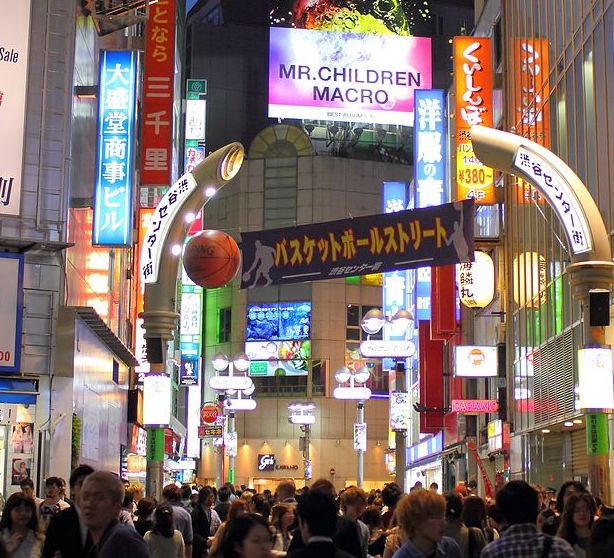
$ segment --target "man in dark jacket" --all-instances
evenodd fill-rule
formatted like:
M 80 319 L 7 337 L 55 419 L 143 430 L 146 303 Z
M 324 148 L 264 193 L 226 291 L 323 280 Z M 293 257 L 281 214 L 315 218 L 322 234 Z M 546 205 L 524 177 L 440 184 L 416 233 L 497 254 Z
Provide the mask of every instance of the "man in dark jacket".
M 228 513 L 230 506 L 230 501 L 231 489 L 225 485 L 220 487 L 218 491 L 218 498 L 219 502 L 214 508 L 220 518 L 222 522 L 226 521 Z
M 94 470 L 90 465 L 80 465 L 72 471 L 69 482 L 71 497 L 75 504 L 53 516 L 48 527 L 42 554 L 43 558 L 52 558 L 56 552 L 61 553 L 62 558 L 81 558 L 86 555 L 92 544 L 91 537 L 88 537 L 87 530 L 80 518 L 79 501 L 79 496 L 83 482 Z
M 216 511 L 212 507 L 214 499 L 213 493 L 209 487 L 204 487 L 199 492 L 197 505 L 191 513 L 193 533 L 193 558 L 202 558 L 206 556 L 209 545 L 208 538 L 214 535 L 221 523 L 220 519 Z

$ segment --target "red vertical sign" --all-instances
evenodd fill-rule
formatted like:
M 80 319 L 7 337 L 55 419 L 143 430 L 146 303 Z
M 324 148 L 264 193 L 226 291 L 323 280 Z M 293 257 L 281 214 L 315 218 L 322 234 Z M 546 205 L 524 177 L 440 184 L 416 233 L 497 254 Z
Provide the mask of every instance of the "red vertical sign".
M 171 182 L 172 155 L 173 105 L 175 54 L 175 0 L 160 0 L 150 4 L 147 24 L 144 74 L 143 123 L 141 169 L 141 186 L 161 185 L 166 186 Z
M 420 432 L 435 434 L 444 427 L 444 378 L 443 374 L 444 364 L 443 341 L 432 339 L 430 335 L 431 329 L 430 321 L 419 320 L 419 329 L 420 387 L 420 404 L 427 409 L 420 413 Z

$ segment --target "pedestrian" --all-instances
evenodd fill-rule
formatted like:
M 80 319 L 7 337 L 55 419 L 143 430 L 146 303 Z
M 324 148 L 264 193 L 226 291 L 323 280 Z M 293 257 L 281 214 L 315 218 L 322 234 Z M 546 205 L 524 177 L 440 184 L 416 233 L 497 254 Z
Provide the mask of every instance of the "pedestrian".
M 124 498 L 124 485 L 116 476 L 109 472 L 97 471 L 88 476 L 83 483 L 79 497 L 79 505 L 82 519 L 92 538 L 93 545 L 86 558 L 116 558 L 120 556 L 126 556 L 132 558 L 151 558 L 149 551 L 143 540 L 134 528 L 119 523 L 118 518 Z
M 405 535 L 407 540 L 395 553 L 393 558 L 461 558 L 461 551 L 455 540 L 444 535 L 446 501 L 444 497 L 427 490 L 415 490 L 401 499 L 396 510 L 398 523 Z
M 271 534 L 269 530 L 267 521 L 261 516 L 253 513 L 246 513 L 235 519 L 230 521 L 225 531 L 221 547 L 221 555 L 225 558 L 272 558 L 272 545 Z
M 546 508 L 541 510 L 538 515 L 536 523 L 537 529 L 541 532 L 547 535 L 554 536 L 556 535 L 555 523 L 556 519 L 556 515 L 554 510 Z
M 2 512 L 2 516 L 0 520 L 0 534 L 9 556 L 13 558 L 38 558 L 42 555 L 43 539 L 39 531 L 36 507 L 33 500 L 19 491 L 9 497 Z
M 432 482 L 429 487 L 429 490 L 434 491 L 432 492 L 438 493 L 439 487 L 438 483 L 436 482 Z
M 297 500 L 295 499 L 296 487 L 294 481 L 290 479 L 288 479 L 280 482 L 277 487 L 277 499 L 278 503 L 285 503 L 296 504 Z
M 44 558 L 54 558 L 58 552 L 64 558 L 80 558 L 86 555 L 93 544 L 91 537 L 87 537 L 87 531 L 80 516 L 79 504 L 80 494 L 83 483 L 88 476 L 94 472 L 93 468 L 85 463 L 75 468 L 72 472 L 69 479 L 69 485 L 71 496 L 76 505 L 67 508 L 52 517 L 47 530 L 42 554 Z
M 478 496 L 469 496 L 463 500 L 463 513 L 462 511 L 461 519 L 468 528 L 476 528 L 482 531 L 483 535 L 487 542 L 491 542 L 500 536 L 496 531 L 488 527 L 487 520 L 486 506 L 484 500 Z
M 352 558 L 352 555 L 339 548 L 334 541 L 338 527 L 338 510 L 333 495 L 325 490 L 312 487 L 306 494 L 302 495 L 297 505 L 297 513 L 300 533 L 304 546 L 288 552 L 289 558 Z
M 367 507 L 362 517 L 362 521 L 366 524 L 369 530 L 368 553 L 369 556 L 383 556 L 385 547 L 386 533 L 383 529 L 381 511 L 376 505 Z
M 70 506 L 61 498 L 62 490 L 62 480 L 58 477 L 53 476 L 46 479 L 45 484 L 45 499 L 39 504 L 39 514 L 41 525 L 41 527 L 44 533 L 47 529 L 52 517 Z
M 382 517 L 383 528 L 388 529 L 390 525 L 391 519 L 394 513 L 395 508 L 403 493 L 398 484 L 394 483 L 389 483 L 384 486 L 381 494 L 384 506 L 386 507 L 386 511 L 383 512 Z
M 496 494 L 496 506 L 504 516 L 509 526 L 501 534 L 499 539 L 488 544 L 482 552 L 481 558 L 540 558 L 545 555 L 551 558 L 576 558 L 573 549 L 566 541 L 557 537 L 548 537 L 537 530 L 536 521 L 539 510 L 538 495 L 534 488 L 524 481 L 517 480 L 506 483 Z
M 143 538 L 149 549 L 152 558 L 185 558 L 185 545 L 181 532 L 174 528 L 174 508 L 168 504 L 161 504 L 155 509 L 153 528 L 145 534 Z
M 487 512 L 487 516 L 488 526 L 492 529 L 496 531 L 499 536 L 506 529 L 508 525 L 506 520 L 501 511 L 497 506 L 496 503 L 493 503 L 488 506 Z M 552 533 L 553 535 L 556 533 Z
M 134 521 L 134 526 L 136 530 L 142 537 L 153 528 L 153 515 L 156 508 L 156 502 L 155 498 L 145 497 L 139 500 L 135 513 L 136 521 Z
M 167 485 L 163 488 L 162 495 L 165 502 L 172 506 L 174 519 L 175 528 L 181 532 L 185 546 L 185 553 L 187 558 L 192 558 L 193 530 L 192 519 L 189 511 L 182 506 L 181 500 L 182 496 L 179 487 L 172 483 Z
M 216 557 L 221 558 L 221 549 L 224 533 L 226 528 L 229 523 L 247 512 L 247 502 L 241 499 L 237 499 L 232 502 L 229 510 L 226 521 L 221 524 L 211 542 L 209 552 L 209 557 L 211 558 Z
M 194 544 L 193 553 L 193 558 L 201 558 L 207 554 L 209 543 L 209 538 L 214 536 L 221 524 L 220 518 L 217 513 L 212 507 L 214 500 L 213 494 L 209 487 L 203 487 L 198 494 L 198 503 L 191 513 L 193 533 L 193 540 Z
M 590 558 L 612 558 L 614 555 L 614 516 L 602 516 L 593 526 L 589 541 L 589 554 Z
M 444 528 L 444 535 L 454 539 L 457 543 L 460 549 L 463 558 L 479 558 L 480 554 L 486 544 L 486 540 L 482 530 L 475 527 L 469 527 L 462 521 L 464 502 L 458 493 L 452 492 L 445 495 L 446 505 L 446 524 Z
M 562 538 L 570 544 L 574 550 L 576 558 L 586 558 L 589 539 L 596 514 L 596 504 L 594 498 L 587 492 L 577 492 L 571 494 L 568 498 L 564 508 L 557 534 L 557 536 Z
M 341 509 L 345 517 L 353 523 L 359 535 L 359 539 L 362 558 L 367 558 L 369 541 L 369 529 L 360 519 L 366 508 L 367 499 L 365 493 L 362 489 L 355 486 L 349 486 L 341 495 Z
M 228 486 L 224 485 L 218 491 L 217 498 L 218 496 L 218 503 L 214 508 L 220 518 L 222 522 L 226 521 L 228 513 L 230 506 L 230 501 L 231 491 Z
M 133 489 L 129 485 L 125 490 L 124 500 L 122 506 L 119 517 L 119 521 L 124 524 L 134 527 L 133 514 L 134 516 L 134 500 Z
M 292 539 L 292 527 L 295 521 L 295 507 L 289 504 L 278 504 L 273 507 L 271 517 L 271 528 L 273 535 L 273 550 L 277 554 L 287 552 Z
M 20 481 L 20 488 L 22 493 L 27 496 L 33 499 L 37 508 L 43 501 L 43 499 L 37 497 L 34 492 L 34 484 L 32 479 L 28 478 Z
M 256 514 L 260 515 L 268 521 L 270 516 L 271 508 L 268 502 L 262 494 L 255 493 L 252 498 L 249 507 L 249 511 Z

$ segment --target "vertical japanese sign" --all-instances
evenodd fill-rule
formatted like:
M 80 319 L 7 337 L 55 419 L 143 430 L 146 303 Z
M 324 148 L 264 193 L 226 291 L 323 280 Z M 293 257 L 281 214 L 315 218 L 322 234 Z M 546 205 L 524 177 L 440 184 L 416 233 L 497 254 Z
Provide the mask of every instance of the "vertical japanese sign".
M 171 180 L 173 104 L 175 51 L 175 0 L 159 0 L 155 3 L 150 3 L 146 37 L 144 79 L 143 123 L 141 177 L 141 186 L 167 186 Z
M 0 130 L 4 131 L 0 144 L 0 215 L 19 215 L 21 198 L 24 142 L 27 87 L 27 76 L 29 52 L 30 22 L 31 0 L 23 0 L 17 3 L 10 0 L 0 0 L 0 11 L 3 15 L 2 32 L 0 43 Z
M 185 269 L 182 269 L 180 327 L 180 342 L 181 364 L 179 383 L 183 385 L 198 385 L 201 367 L 202 337 L 202 318 L 203 288 L 193 283 L 186 274 Z
M 133 51 L 101 51 L 99 69 L 99 96 L 95 202 L 94 200 L 93 245 L 113 246 L 127 246 L 131 244 L 133 186 L 133 144 L 135 113 L 135 100 L 137 53 Z
M 0 275 L 2 279 L 4 296 L 0 297 L 0 315 L 2 319 L 0 325 L 0 372 L 20 372 L 21 339 L 22 329 L 23 276 L 24 270 L 24 255 L 18 254 L 1 253 L 0 258 Z
M 477 204 L 495 204 L 494 177 L 493 169 L 483 165 L 475 155 L 471 141 L 470 128 L 474 125 L 493 126 L 492 103 L 492 84 L 493 80 L 492 65 L 491 40 L 487 38 L 462 36 L 454 38 L 454 71 L 456 102 L 456 175 L 457 191 L 456 196 L 457 200 L 474 199 Z
M 517 133 L 547 148 L 550 144 L 549 129 L 549 114 L 547 100 L 549 96 L 549 86 L 548 41 L 544 39 L 525 38 L 527 39 L 516 39 L 514 55 L 515 91 L 513 102 L 515 110 L 514 120 L 516 124 Z M 544 197 L 526 181 L 518 178 L 517 199 L 518 203 L 529 203 L 533 201 L 540 203 L 545 203 Z
M 206 100 L 201 98 L 207 92 L 207 84 L 206 80 L 200 80 L 188 79 L 186 89 L 185 139 L 184 158 L 184 173 L 191 172 L 205 157 L 205 148 L 204 144 L 206 137 Z

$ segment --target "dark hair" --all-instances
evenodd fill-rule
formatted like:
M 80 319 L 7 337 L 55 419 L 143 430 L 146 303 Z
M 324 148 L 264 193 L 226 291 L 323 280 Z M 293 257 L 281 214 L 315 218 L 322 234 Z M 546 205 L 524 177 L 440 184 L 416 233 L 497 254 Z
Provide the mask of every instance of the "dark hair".
M 210 488 L 208 487 L 203 487 L 198 493 L 198 504 L 201 505 L 205 505 L 207 501 L 213 494 Z
M 337 494 L 336 490 L 332 482 L 327 479 L 321 478 L 313 482 L 311 486 L 310 491 L 316 490 L 324 493 L 329 494 L 334 498 Z
M 575 509 L 578 503 L 585 502 L 588 508 L 590 518 L 588 527 L 591 528 L 594 521 L 596 510 L 596 505 L 593 496 L 586 492 L 572 493 L 565 504 L 557 535 L 566 540 L 573 546 L 577 541 L 577 536 L 573 519 Z
M 337 508 L 333 496 L 322 491 L 312 489 L 308 493 L 301 495 L 297 507 L 297 514 L 301 521 L 307 524 L 307 525 L 312 536 L 321 536 L 332 537 L 336 531 L 337 525 Z
M 486 512 L 486 507 L 483 499 L 477 496 L 469 496 L 463 502 L 463 509 L 461 519 L 467 527 L 474 527 L 484 529 L 486 525 L 486 521 L 487 517 Z
M 370 528 L 375 528 L 382 527 L 382 519 L 381 510 L 376 506 L 370 506 L 366 508 L 361 520 Z
M 27 527 L 35 533 L 37 533 L 38 527 L 38 521 L 36 505 L 32 499 L 20 492 L 16 492 L 9 497 L 3 509 L 0 521 L 0 531 L 6 528 L 10 529 L 12 525 L 11 512 L 14 509 L 21 506 L 25 506 L 31 510 L 31 517 L 27 525 Z
M 140 500 L 137 504 L 135 514 L 137 518 L 142 519 L 147 518 L 155 510 L 156 506 L 156 502 L 154 498 L 149 497 L 145 497 Z
M 294 509 L 292 504 L 285 503 L 281 503 L 276 505 L 272 508 L 270 524 L 277 529 L 281 531 L 282 529 L 282 519 L 285 514 L 289 511 Z
M 30 487 L 33 491 L 34 489 L 34 484 L 32 480 L 33 479 L 27 478 L 26 479 L 22 479 L 20 482 L 20 486 L 22 489 L 26 486 Z
M 605 517 L 602 516 L 599 520 L 595 522 L 592 528 L 588 546 L 589 553 L 587 554 L 592 558 L 611 558 L 614 554 L 614 517 L 609 516 Z
M 221 502 L 226 502 L 228 501 L 231 494 L 231 491 L 229 487 L 225 485 L 224 485 L 219 488 L 219 489 L 217 493 L 218 500 Z
M 45 487 L 56 485 L 58 489 L 62 490 L 61 489 L 63 484 L 62 479 L 58 478 L 60 477 L 50 476 L 52 477 L 48 477 L 45 481 Z
M 496 496 L 496 504 L 507 520 L 510 525 L 525 523 L 535 524 L 539 509 L 538 494 L 536 490 L 526 482 L 521 480 L 514 480 L 509 482 L 500 489 Z
M 260 515 L 265 518 L 269 517 L 271 510 L 271 508 L 268 502 L 262 494 L 255 493 L 252 498 L 251 502 L 254 512 Z
M 559 513 L 563 513 L 564 505 L 564 497 L 567 490 L 571 485 L 578 492 L 586 492 L 586 487 L 582 483 L 578 481 L 571 480 L 563 483 L 560 488 L 556 498 L 556 508 Z
M 174 516 L 172 506 L 165 504 L 161 504 L 155 509 L 154 516 L 154 525 L 152 531 L 156 534 L 160 535 L 166 538 L 171 538 L 174 534 Z
M 446 519 L 458 520 L 461 516 L 463 512 L 463 503 L 462 499 L 458 493 L 454 492 L 450 492 L 445 495 L 446 503 Z
M 402 495 L 402 491 L 398 484 L 394 483 L 387 483 L 384 487 L 381 493 L 382 498 L 384 505 L 390 508 L 394 508 L 398 502 Z
M 261 526 L 270 534 L 267 521 L 259 515 L 250 513 L 246 513 L 228 522 L 224 530 L 220 547 L 219 555 L 225 558 L 241 558 L 237 548 L 242 546 L 244 541 L 252 530 L 256 527 Z
M 131 487 L 127 487 L 125 490 L 124 497 L 122 505 L 123 508 L 131 508 L 133 504 L 134 500 L 134 489 Z
M 230 505 L 227 516 L 227 522 L 235 519 L 247 512 L 247 501 L 240 499 L 235 499 Z
M 180 489 L 181 497 L 183 499 L 190 499 L 190 498 L 192 494 L 192 487 L 188 484 L 183 484 Z
M 499 507 L 495 504 L 491 504 L 487 510 L 487 517 L 491 518 L 499 524 L 503 524 L 507 522 L 506 518 Z
M 163 489 L 162 495 L 165 500 L 172 503 L 179 503 L 181 500 L 181 492 L 179 488 L 174 484 L 167 484 Z
M 81 464 L 74 469 L 71 473 L 69 479 L 69 485 L 71 489 L 76 486 L 80 482 L 82 482 L 84 478 L 91 474 L 95 472 L 94 468 L 89 465 L 85 464 Z

